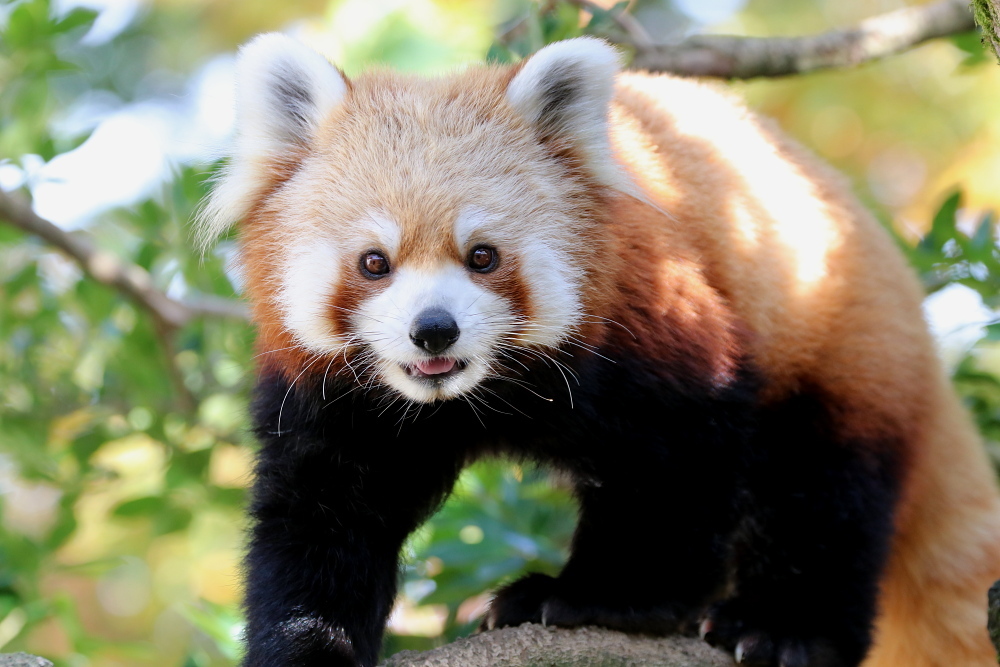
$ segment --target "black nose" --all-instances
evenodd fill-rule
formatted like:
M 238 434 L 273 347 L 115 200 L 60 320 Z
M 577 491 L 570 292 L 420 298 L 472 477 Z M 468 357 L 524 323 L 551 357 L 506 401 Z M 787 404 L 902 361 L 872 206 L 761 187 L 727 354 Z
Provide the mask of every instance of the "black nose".
M 439 354 L 452 345 L 459 337 L 460 331 L 456 322 L 449 312 L 442 308 L 428 308 L 420 313 L 415 319 L 411 328 L 410 337 L 414 344 L 432 354 Z

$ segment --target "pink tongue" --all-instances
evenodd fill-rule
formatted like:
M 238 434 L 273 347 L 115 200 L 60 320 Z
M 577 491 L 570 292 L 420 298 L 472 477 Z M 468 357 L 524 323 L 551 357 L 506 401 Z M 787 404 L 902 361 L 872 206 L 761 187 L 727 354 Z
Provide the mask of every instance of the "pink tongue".
M 419 371 L 426 375 L 434 375 L 446 373 L 452 369 L 456 363 L 454 359 L 439 358 L 426 361 L 417 362 L 416 366 Z

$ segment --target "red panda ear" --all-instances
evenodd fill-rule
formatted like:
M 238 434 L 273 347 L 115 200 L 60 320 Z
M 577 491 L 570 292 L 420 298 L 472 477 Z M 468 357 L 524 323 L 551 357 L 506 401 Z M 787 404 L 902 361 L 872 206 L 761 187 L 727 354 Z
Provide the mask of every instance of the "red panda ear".
M 532 55 L 509 83 L 506 93 L 509 104 L 533 125 L 541 138 L 559 137 L 569 141 L 582 152 L 592 173 L 604 184 L 616 186 L 622 177 L 612 159 L 608 134 L 608 112 L 614 89 L 614 79 L 620 68 L 620 56 L 612 46 L 602 40 L 591 37 L 581 37 L 550 44 Z
M 256 198 L 268 185 L 275 166 L 309 146 L 320 123 L 344 98 L 349 86 L 342 74 L 320 54 L 299 42 L 282 34 L 271 33 L 258 36 L 240 48 L 236 66 L 236 142 L 228 166 L 222 174 L 199 217 L 199 235 L 203 247 L 245 215 Z

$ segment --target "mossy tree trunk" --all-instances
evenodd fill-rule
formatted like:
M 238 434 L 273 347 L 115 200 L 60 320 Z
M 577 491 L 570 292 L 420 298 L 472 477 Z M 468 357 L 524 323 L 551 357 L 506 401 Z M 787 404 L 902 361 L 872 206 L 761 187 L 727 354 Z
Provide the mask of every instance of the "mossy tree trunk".
M 972 0 L 972 7 L 977 23 L 982 27 L 984 44 L 991 46 L 1000 63 L 1000 0 Z

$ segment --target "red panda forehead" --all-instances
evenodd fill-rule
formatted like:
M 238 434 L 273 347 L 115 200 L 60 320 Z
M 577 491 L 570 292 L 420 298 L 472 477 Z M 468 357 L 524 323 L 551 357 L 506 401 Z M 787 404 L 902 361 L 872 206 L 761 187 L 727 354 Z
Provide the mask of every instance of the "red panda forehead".
M 545 162 L 545 155 L 526 122 L 511 109 L 504 92 L 505 69 L 478 68 L 445 79 L 422 79 L 389 72 L 376 72 L 365 75 L 354 81 L 346 98 L 329 116 L 317 136 L 315 146 L 338 171 L 369 176 L 377 169 L 396 192 L 400 185 L 391 182 L 392 177 L 418 182 L 423 178 L 452 174 L 456 176 L 472 174 L 495 175 L 517 171 L 518 165 Z
M 389 119 L 393 122 L 408 118 L 419 122 L 426 127 L 433 126 L 444 132 L 465 134 L 477 125 L 516 117 L 506 98 L 506 88 L 510 78 L 510 68 L 479 66 L 449 76 L 433 78 L 422 77 L 384 70 L 375 70 L 362 75 L 352 81 L 350 93 L 345 101 L 345 108 L 363 117 L 374 119 Z

